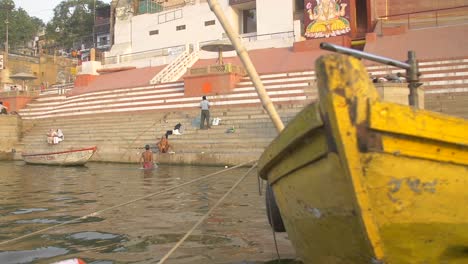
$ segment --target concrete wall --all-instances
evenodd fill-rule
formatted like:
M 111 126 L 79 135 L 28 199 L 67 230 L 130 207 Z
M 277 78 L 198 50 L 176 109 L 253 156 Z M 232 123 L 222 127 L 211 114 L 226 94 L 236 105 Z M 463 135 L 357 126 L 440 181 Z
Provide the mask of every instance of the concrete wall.
M 77 61 L 59 56 L 47 55 L 43 55 L 40 57 L 35 57 L 10 54 L 6 68 L 1 71 L 1 83 L 5 91 L 9 91 L 11 86 L 16 85 L 19 90 L 23 83 L 21 80 L 13 80 L 8 77 L 21 72 L 29 73 L 35 76 L 36 79 L 24 82 L 29 90 L 34 89 L 38 89 L 42 83 L 53 84 L 73 81 L 74 77 L 71 70 L 76 67 Z
M 18 116 L 14 115 L 0 115 L 0 160 L 11 159 L 12 157 L 12 150 L 19 141 L 21 134 L 21 120 Z
M 468 91 L 462 92 L 452 92 L 448 91 L 444 93 L 432 93 L 428 91 L 425 96 L 426 108 L 428 110 L 439 112 L 445 114 L 463 118 L 468 119 Z
M 117 20 L 115 27 L 115 44 L 117 45 L 111 52 L 111 56 L 119 53 L 115 50 L 124 47 L 129 43 L 131 44 L 131 52 L 133 53 L 175 46 L 184 45 L 187 43 L 195 43 L 198 41 L 205 41 L 221 39 L 224 31 L 213 13 L 211 12 L 207 3 L 201 3 L 198 5 L 188 5 L 183 8 L 171 10 L 154 14 L 146 14 L 135 16 L 130 16 L 125 20 Z M 230 17 L 233 15 L 232 9 L 227 5 L 227 1 L 221 1 L 226 14 Z M 205 26 L 205 21 L 216 20 L 215 25 Z M 175 27 L 185 25 L 186 29 L 177 31 Z M 158 30 L 159 34 L 150 35 L 149 33 L 154 30 Z
M 292 31 L 294 30 L 293 25 L 293 1 L 277 0 L 256 0 L 257 20 L 257 33 L 258 35 Z
M 134 53 L 182 45 L 189 43 L 205 42 L 225 38 L 224 30 L 206 2 L 200 2 L 199 4 L 191 5 L 187 5 L 183 8 L 175 9 L 153 14 L 146 14 L 117 18 L 115 26 L 115 45 L 113 46 L 109 56 L 114 56 L 118 54 Z M 292 1 L 277 0 L 257 0 L 257 33 L 252 35 L 272 34 L 282 32 L 291 32 L 294 30 L 293 21 L 293 5 Z M 240 24 L 239 20 L 241 16 L 239 10 L 231 7 L 228 0 L 223 0 L 219 2 L 225 14 L 229 19 L 234 30 L 239 32 Z M 271 40 L 271 36 L 265 36 L 268 42 L 265 47 L 283 47 L 292 45 L 292 39 L 285 42 L 283 36 L 278 36 L 279 39 L 275 39 Z M 248 49 L 264 48 L 266 44 L 258 46 L 248 42 Z M 215 20 L 215 25 L 205 26 L 205 21 Z M 185 25 L 185 30 L 176 30 L 177 26 L 181 26 Z M 150 31 L 155 31 L 158 30 L 158 34 L 150 35 Z M 256 41 L 261 41 L 263 37 L 259 37 Z M 117 12 L 125 12 L 117 10 Z

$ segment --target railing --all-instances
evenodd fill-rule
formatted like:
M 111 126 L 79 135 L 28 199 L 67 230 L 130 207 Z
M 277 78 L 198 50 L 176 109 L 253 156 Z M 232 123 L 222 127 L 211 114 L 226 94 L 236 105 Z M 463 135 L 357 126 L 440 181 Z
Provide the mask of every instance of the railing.
M 161 14 L 158 15 L 158 24 L 162 24 L 165 23 L 179 19 L 182 19 L 183 17 L 183 11 L 182 9 L 178 9 L 170 12 L 168 12 Z
M 258 34 L 252 33 L 241 35 L 238 37 L 244 42 L 249 42 L 263 40 L 279 39 L 284 38 L 295 38 L 294 31 L 286 31 L 284 32 L 278 32 L 266 34 Z M 212 40 L 200 42 L 200 46 L 202 46 L 206 44 L 208 44 L 214 41 L 218 41 L 220 39 L 215 39 L 217 40 Z M 223 40 L 229 41 L 225 35 L 223 34 Z
M 211 65 L 203 67 L 191 68 L 188 72 L 190 76 L 204 75 L 213 74 L 234 73 L 236 73 L 243 76 L 247 74 L 244 68 L 240 66 L 227 63 L 229 64 L 223 64 Z
M 164 48 L 140 52 L 126 54 L 114 56 L 106 57 L 101 61 L 103 65 L 110 64 L 115 64 L 124 62 L 128 62 L 137 60 L 146 59 L 153 57 L 158 57 L 172 55 L 177 55 L 185 50 L 185 45 L 181 45 L 177 46 L 173 46 Z
M 173 0 L 156 2 L 152 0 L 147 0 L 145 1 L 140 1 L 138 8 L 138 14 L 157 13 L 167 11 L 172 9 L 181 8 L 187 5 L 188 4 L 193 4 L 194 2 L 195 1 L 177 0 Z
M 255 0 L 229 0 L 229 5 L 235 5 L 244 3 L 255 2 Z
M 39 96 L 40 91 L 38 90 L 26 91 L 20 90 L 16 90 L 14 91 L 10 91 L 0 92 L 0 97 L 11 97 L 22 96 L 31 97 L 35 97 Z
M 383 27 L 391 27 L 405 25 L 410 29 L 427 28 L 432 27 L 436 27 L 459 24 L 468 23 L 468 5 L 456 7 L 441 9 L 416 12 L 392 15 L 380 17 L 379 20 L 381 20 L 380 27 L 381 33 Z
M 188 70 L 186 69 L 190 67 L 199 59 L 199 51 L 197 50 L 191 51 L 193 50 L 189 48 L 185 48 L 187 49 L 177 57 L 174 61 L 169 64 L 154 77 L 149 83 L 153 84 L 176 81 L 178 79 Z
M 278 39 L 285 38 L 294 38 L 294 31 L 287 31 L 285 32 L 280 32 L 265 34 L 261 34 L 240 36 L 241 40 L 245 42 L 250 42 L 260 40 Z

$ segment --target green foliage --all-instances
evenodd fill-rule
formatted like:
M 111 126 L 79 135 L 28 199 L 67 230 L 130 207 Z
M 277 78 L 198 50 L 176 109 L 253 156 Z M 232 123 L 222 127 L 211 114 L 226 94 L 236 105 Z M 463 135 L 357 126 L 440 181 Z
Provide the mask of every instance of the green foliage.
M 80 44 L 87 40 L 92 42 L 92 37 L 94 21 L 94 2 L 97 8 L 105 4 L 102 1 L 96 0 L 64 0 L 54 8 L 54 17 L 47 25 L 46 31 L 48 40 L 52 40 L 59 46 L 66 48 L 75 48 Z
M 16 9 L 14 1 L 10 0 L 0 0 L 0 39 L 1 45 L 3 48 L 6 40 L 6 22 L 8 17 L 8 31 L 9 45 L 10 49 L 20 48 L 27 46 L 27 43 L 33 40 L 40 28 L 45 26 L 42 20 L 38 18 L 34 17 L 30 17 L 24 9 L 20 8 Z

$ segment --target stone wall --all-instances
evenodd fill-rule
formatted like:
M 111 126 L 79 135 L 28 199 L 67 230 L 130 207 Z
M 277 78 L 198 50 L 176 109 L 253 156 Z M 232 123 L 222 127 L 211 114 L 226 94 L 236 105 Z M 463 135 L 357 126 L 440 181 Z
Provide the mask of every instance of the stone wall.
M 439 112 L 445 114 L 463 118 L 468 119 L 468 92 L 452 92 L 449 90 L 444 93 L 433 93 L 429 90 L 426 94 L 426 108 L 429 110 Z
M 0 115 L 0 160 L 7 160 L 12 159 L 13 155 L 15 151 L 14 148 L 16 144 L 20 141 L 21 133 L 21 120 L 18 116 L 14 115 Z

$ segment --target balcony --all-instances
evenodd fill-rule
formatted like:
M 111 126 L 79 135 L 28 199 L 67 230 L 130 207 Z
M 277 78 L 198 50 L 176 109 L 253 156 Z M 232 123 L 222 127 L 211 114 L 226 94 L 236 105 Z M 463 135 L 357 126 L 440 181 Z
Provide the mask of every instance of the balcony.
M 235 5 L 247 3 L 251 3 L 251 2 L 255 3 L 257 1 L 255 0 L 229 0 L 229 5 Z

